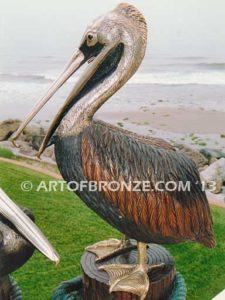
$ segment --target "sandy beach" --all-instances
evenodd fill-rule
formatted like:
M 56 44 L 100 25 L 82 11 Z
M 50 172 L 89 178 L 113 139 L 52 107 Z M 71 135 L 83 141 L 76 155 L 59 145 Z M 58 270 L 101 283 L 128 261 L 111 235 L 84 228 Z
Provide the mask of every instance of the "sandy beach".
M 106 121 L 129 130 L 148 135 L 158 136 L 173 142 L 180 142 L 188 144 L 196 148 L 210 147 L 220 149 L 225 149 L 225 130 L 224 126 L 225 112 L 213 111 L 211 110 L 207 111 L 203 109 L 191 109 L 175 107 L 161 107 L 141 106 L 137 112 L 133 110 L 116 112 L 117 111 L 106 111 L 97 113 L 96 118 Z
M 114 123 L 119 122 L 122 124 L 131 124 L 139 126 L 148 125 L 153 128 L 160 130 L 171 131 L 175 133 L 181 133 L 218 134 L 225 134 L 224 122 L 225 118 L 225 112 L 211 111 L 207 111 L 199 109 L 197 110 L 178 108 L 162 107 L 154 108 L 143 106 L 137 111 L 106 112 L 102 113 L 98 113 L 96 116 L 106 121 L 110 121 Z
M 95 116 L 105 121 L 138 133 L 160 137 L 173 142 L 184 143 L 197 148 L 209 147 L 225 150 L 224 126 L 225 112 L 225 102 L 224 67 L 223 60 L 214 62 L 206 58 L 174 59 L 176 58 L 158 59 L 146 59 L 144 64 L 145 68 L 139 72 L 124 86 L 103 105 Z M 17 66 L 19 71 L 15 74 L 9 69 L 6 73 L 0 75 L 0 122 L 9 119 L 16 119 L 23 120 L 39 98 L 43 96 L 52 84 L 62 66 L 62 62 L 52 58 L 46 63 L 46 59 L 39 57 L 29 63 L 29 73 L 26 66 Z M 33 122 L 45 128 L 49 127 L 57 112 L 74 86 L 77 78 L 72 78 L 68 82 L 43 109 L 36 117 Z
M 225 150 L 225 127 L 224 129 L 225 111 L 206 110 L 201 108 L 194 109 L 182 107 L 158 106 L 160 107 L 149 105 L 141 106 L 136 108 L 131 106 L 129 110 L 127 104 L 120 110 L 115 107 L 109 110 L 110 107 L 108 105 L 95 114 L 95 118 L 99 119 L 125 129 L 141 134 L 163 138 L 173 143 L 183 143 L 198 149 L 209 147 L 222 150 Z M 42 119 L 32 121 L 32 123 L 47 129 L 50 125 L 52 118 L 44 120 Z M 12 115 L 9 119 L 23 119 L 19 117 L 12 110 Z M 5 119 L 0 120 L 0 121 L 4 121 Z

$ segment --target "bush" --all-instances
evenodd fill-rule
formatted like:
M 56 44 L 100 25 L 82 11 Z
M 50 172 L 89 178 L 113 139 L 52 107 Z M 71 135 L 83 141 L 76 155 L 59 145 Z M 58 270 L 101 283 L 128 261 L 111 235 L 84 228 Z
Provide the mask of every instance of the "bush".
M 10 159 L 14 158 L 15 156 L 13 153 L 10 149 L 2 148 L 0 146 L 0 157 L 2 157 Z

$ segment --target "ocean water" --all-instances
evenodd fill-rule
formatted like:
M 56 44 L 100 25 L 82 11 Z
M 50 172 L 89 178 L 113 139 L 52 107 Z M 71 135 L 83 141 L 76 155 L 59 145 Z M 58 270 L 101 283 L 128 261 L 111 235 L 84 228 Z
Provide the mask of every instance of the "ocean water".
M 155 57 L 147 56 L 143 62 L 138 72 L 131 79 L 125 87 L 109 100 L 103 109 L 127 110 L 138 109 L 142 106 L 160 105 L 179 106 L 212 110 L 225 111 L 225 58 L 193 57 Z M 0 67 L 0 119 L 13 118 L 23 118 L 34 104 L 46 91 L 62 70 L 67 61 L 61 57 L 46 56 L 36 57 L 29 56 L 24 59 L 17 57 L 12 58 L 4 56 L 0 58 L 4 62 Z M 72 77 L 67 83 L 54 97 L 54 101 L 52 100 L 36 119 L 42 121 L 51 119 L 74 85 L 83 69 L 77 75 Z

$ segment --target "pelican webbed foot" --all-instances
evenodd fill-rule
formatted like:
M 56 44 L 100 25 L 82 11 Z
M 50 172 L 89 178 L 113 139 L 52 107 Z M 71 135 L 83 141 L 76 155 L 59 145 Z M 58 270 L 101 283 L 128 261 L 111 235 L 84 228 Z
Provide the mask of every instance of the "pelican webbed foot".
M 142 243 L 138 243 L 138 248 L 139 260 L 137 265 L 116 264 L 108 265 L 103 265 L 98 269 L 106 271 L 109 276 L 110 292 L 116 292 L 116 291 L 132 293 L 140 297 L 140 300 L 144 300 L 148 292 L 150 283 L 148 274 L 151 270 L 164 267 L 165 264 L 151 265 L 146 264 L 147 256 L 147 245 Z
M 130 243 L 129 239 L 125 238 L 124 236 L 121 240 L 115 239 L 111 239 L 98 242 L 90 246 L 86 247 L 86 249 L 85 250 L 95 254 L 97 256 L 96 261 L 98 262 L 105 259 L 113 257 L 127 251 L 127 250 L 131 250 L 136 248 L 136 245 Z

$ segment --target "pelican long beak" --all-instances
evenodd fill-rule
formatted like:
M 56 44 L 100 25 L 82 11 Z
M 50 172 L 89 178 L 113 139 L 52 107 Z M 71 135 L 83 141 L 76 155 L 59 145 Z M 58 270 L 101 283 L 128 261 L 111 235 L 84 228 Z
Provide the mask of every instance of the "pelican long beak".
M 74 73 L 85 61 L 85 58 L 82 52 L 79 50 L 78 52 L 73 55 L 64 71 L 62 73 L 58 78 L 52 85 L 44 97 L 41 98 L 36 104 L 31 111 L 27 116 L 25 120 L 11 137 L 10 139 L 17 148 L 18 146 L 16 143 L 16 141 L 25 128 L 37 114 L 52 97 L 59 89 Z
M 14 225 L 19 232 L 36 248 L 49 259 L 57 264 L 59 263 L 59 256 L 43 234 L 39 229 L 23 211 L 7 196 L 0 187 L 0 214 L 1 214 Z
M 67 110 L 74 101 L 76 97 L 82 90 L 87 83 L 95 73 L 101 64 L 113 48 L 114 49 L 118 44 L 118 41 L 113 41 L 110 45 L 106 46 L 106 45 L 99 46 L 99 53 L 96 55 L 93 48 L 93 56 L 89 55 L 87 58 L 80 49 L 74 56 L 71 60 L 66 69 L 58 79 L 53 85 L 47 93 L 36 105 L 19 128 L 11 138 L 14 144 L 16 140 L 22 132 L 27 125 L 34 117 L 40 110 L 50 99 L 55 93 L 72 74 L 82 65 L 90 58 L 94 57 L 94 59 L 89 65 L 76 84 L 72 91 L 59 111 L 53 121 L 50 127 L 47 132 L 39 151 L 37 156 L 40 157 L 47 145 L 51 137 L 54 133 Z

